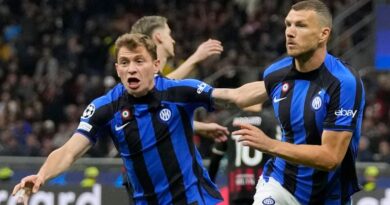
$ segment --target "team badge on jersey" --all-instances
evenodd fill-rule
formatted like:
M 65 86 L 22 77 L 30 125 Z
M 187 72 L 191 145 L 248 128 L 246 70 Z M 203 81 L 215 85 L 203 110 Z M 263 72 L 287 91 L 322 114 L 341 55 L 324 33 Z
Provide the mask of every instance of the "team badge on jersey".
M 127 121 L 131 119 L 132 118 L 132 114 L 128 109 L 124 109 L 123 111 L 122 109 L 121 115 L 122 121 Z
M 169 119 L 170 121 L 170 119 L 172 115 L 171 110 L 167 108 L 164 108 L 160 110 L 159 115 L 160 119 L 165 122 L 167 122 Z
M 311 103 L 312 109 L 316 111 L 320 109 L 322 105 L 322 100 L 320 96 L 318 95 L 314 97 Z
M 289 84 L 286 82 L 282 84 L 282 90 L 283 92 L 287 92 L 289 89 Z
M 262 201 L 262 204 L 264 205 L 274 205 L 275 204 L 275 200 L 270 196 L 266 198 Z
M 89 104 L 85 110 L 84 111 L 82 116 L 80 117 L 83 119 L 87 119 L 89 118 L 94 114 L 95 110 L 95 106 L 93 104 Z

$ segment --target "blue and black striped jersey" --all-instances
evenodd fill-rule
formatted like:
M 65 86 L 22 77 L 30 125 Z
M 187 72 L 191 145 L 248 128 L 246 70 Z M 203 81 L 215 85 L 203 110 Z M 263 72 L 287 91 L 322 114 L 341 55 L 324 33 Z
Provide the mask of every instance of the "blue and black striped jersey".
M 356 174 L 355 161 L 358 149 L 365 97 L 362 81 L 356 72 L 334 56 L 327 54 L 324 62 L 318 69 L 305 73 L 298 72 L 295 68 L 293 58 L 287 57 L 273 64 L 265 70 L 264 79 L 267 92 L 273 104 L 275 115 L 279 121 L 282 131 L 282 141 L 297 144 L 306 144 L 317 145 L 321 144 L 321 138 L 323 130 L 351 131 L 353 135 L 346 154 L 340 166 L 333 171 L 328 172 L 301 165 L 296 165 L 276 156 L 266 163 L 262 176 L 267 180 L 272 177 L 291 193 L 303 204 L 342 204 L 349 199 L 352 194 L 360 190 Z
M 195 204 L 202 205 L 215 204 L 221 201 L 221 196 L 216 186 L 210 179 L 207 172 L 203 167 L 201 158 L 192 140 L 193 132 L 193 113 L 196 108 L 203 107 L 211 111 L 213 108 L 211 95 L 212 87 L 198 80 L 172 80 L 159 76 L 155 76 L 155 88 L 145 96 L 138 98 L 129 95 L 123 85 L 119 84 L 103 96 L 94 100 L 85 110 L 77 131 L 87 137 L 94 142 L 105 133 L 109 133 L 123 160 L 129 180 L 133 189 L 133 198 L 136 204 L 174 204 L 178 205 L 187 204 Z

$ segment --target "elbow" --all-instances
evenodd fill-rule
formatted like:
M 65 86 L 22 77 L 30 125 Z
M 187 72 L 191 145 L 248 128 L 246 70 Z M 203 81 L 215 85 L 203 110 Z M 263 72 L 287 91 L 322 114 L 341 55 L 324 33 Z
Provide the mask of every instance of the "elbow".
M 334 170 L 340 165 L 341 161 L 334 157 L 329 157 L 328 160 L 325 161 L 325 163 L 321 164 L 319 168 L 324 171 L 332 171 Z
M 332 171 L 336 169 L 339 165 L 338 163 L 332 163 L 334 162 L 330 163 L 328 163 L 325 167 L 324 165 L 324 170 L 330 172 L 328 171 Z

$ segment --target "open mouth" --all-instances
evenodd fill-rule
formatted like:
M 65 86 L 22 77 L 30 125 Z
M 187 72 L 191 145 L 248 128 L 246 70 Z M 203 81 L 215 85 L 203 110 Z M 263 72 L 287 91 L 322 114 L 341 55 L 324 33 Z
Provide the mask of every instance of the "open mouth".
M 129 79 L 127 80 L 129 88 L 133 89 L 137 89 L 139 86 L 140 81 L 139 79 L 134 77 L 129 77 L 131 78 L 127 78 Z

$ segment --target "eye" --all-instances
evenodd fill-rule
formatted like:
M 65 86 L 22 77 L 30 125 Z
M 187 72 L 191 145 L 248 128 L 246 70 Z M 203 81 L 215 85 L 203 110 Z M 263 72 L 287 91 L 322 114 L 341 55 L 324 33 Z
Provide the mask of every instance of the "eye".
M 121 66 L 127 66 L 129 62 L 126 60 L 120 60 L 119 63 Z
M 144 59 L 140 58 L 139 58 L 134 61 L 138 64 L 142 64 L 144 61 Z

